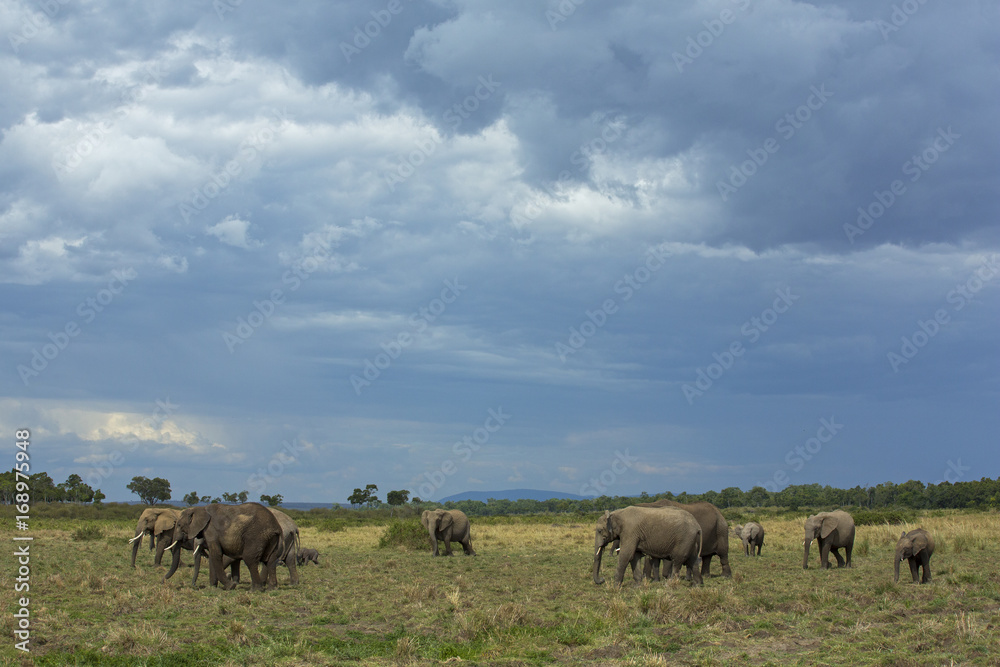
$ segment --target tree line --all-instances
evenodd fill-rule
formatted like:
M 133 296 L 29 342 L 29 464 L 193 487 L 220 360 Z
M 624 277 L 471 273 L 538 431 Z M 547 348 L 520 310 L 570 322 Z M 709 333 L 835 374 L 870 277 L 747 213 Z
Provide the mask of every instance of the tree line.
M 842 489 L 818 484 L 794 485 L 775 492 L 757 485 L 746 492 L 735 486 L 699 494 L 665 492 L 653 495 L 644 492 L 638 496 L 605 496 L 589 499 L 511 500 L 490 498 L 486 501 L 452 501 L 442 504 L 446 509 L 459 509 L 467 514 L 480 516 L 553 512 L 591 512 L 664 498 L 684 502 L 708 501 L 720 508 L 743 507 L 781 507 L 794 511 L 801 507 L 834 507 L 853 506 L 868 508 L 904 507 L 914 509 L 987 509 L 1000 507 L 1000 476 L 995 480 L 985 477 L 979 480 L 927 484 L 913 479 L 898 485 L 888 481 L 877 485 Z M 101 504 L 106 496 L 83 482 L 79 475 L 71 474 L 64 483 L 56 484 L 46 472 L 29 475 L 32 502 L 69 502 Z M 409 503 L 418 507 L 442 505 L 411 498 L 408 490 L 390 490 L 384 503 L 377 497 L 378 485 L 368 484 L 364 489 L 356 487 L 348 500 L 354 508 L 394 508 Z M 167 479 L 136 476 L 126 487 L 147 504 L 166 503 L 173 495 Z M 182 497 L 187 505 L 215 502 L 243 503 L 250 499 L 246 490 L 238 492 L 227 492 L 215 497 L 191 492 Z M 0 473 L 0 504 L 13 504 L 15 497 L 15 470 Z M 259 496 L 261 503 L 276 507 L 284 501 L 280 494 Z

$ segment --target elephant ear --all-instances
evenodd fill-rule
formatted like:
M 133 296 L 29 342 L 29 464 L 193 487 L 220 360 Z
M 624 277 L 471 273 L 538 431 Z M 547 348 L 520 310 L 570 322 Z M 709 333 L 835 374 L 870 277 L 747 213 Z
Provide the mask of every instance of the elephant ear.
M 821 526 L 821 536 L 824 540 L 836 529 L 839 523 L 838 519 L 832 516 L 828 516 L 823 519 Z
M 198 507 L 193 510 L 191 516 L 191 520 L 189 533 L 186 537 L 194 538 L 201 534 L 209 524 L 210 520 L 210 516 L 206 509 Z
M 445 529 L 452 526 L 454 522 L 454 516 L 449 512 L 442 512 L 439 518 L 439 529 Z
M 176 517 L 170 514 L 162 513 L 156 520 L 154 530 L 154 534 L 158 535 L 175 527 L 176 523 Z
M 912 554 L 915 556 L 921 552 L 922 550 L 926 549 L 928 545 L 926 536 L 922 534 L 918 533 L 913 537 L 911 541 L 912 545 Z
M 608 513 L 607 516 L 608 517 L 607 522 L 608 530 L 611 536 L 616 538 L 621 535 L 622 529 L 622 518 L 619 514 Z

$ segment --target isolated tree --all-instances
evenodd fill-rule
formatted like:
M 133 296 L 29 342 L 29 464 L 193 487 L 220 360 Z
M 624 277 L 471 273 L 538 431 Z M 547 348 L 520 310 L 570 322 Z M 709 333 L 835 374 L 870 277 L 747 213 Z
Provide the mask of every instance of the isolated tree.
M 367 501 L 367 493 L 363 490 L 359 488 L 355 488 L 351 495 L 348 498 L 349 503 L 354 507 L 359 506 L 363 504 Z
M 378 486 L 373 484 L 366 485 L 365 493 L 367 497 L 366 500 L 366 504 L 370 507 L 378 505 L 380 501 L 377 496 Z
M 200 498 L 197 492 L 193 491 L 184 496 L 183 500 L 187 506 L 192 506 L 198 504 Z
M 64 499 L 71 502 L 91 502 L 94 494 L 93 490 L 89 485 L 85 484 L 80 476 L 76 474 L 71 474 L 66 481 L 58 486 L 62 493 Z
M 100 507 L 104 504 L 102 502 L 107 496 L 100 490 L 102 489 L 97 489 L 93 495 L 93 503 L 95 506 Z
M 243 490 L 237 495 L 238 503 L 246 503 L 248 499 L 249 495 L 247 491 Z
M 205 495 L 200 497 L 199 501 L 206 504 L 214 502 L 211 495 L 209 494 L 210 495 Z
M 393 507 L 389 515 L 392 517 L 395 507 L 405 504 L 408 500 L 409 494 L 409 490 L 394 490 L 387 493 L 386 500 Z
M 143 476 L 138 476 L 133 478 L 126 488 L 133 493 L 137 494 L 144 503 L 151 505 L 161 502 L 165 502 L 171 498 L 171 490 L 168 480 L 161 478 L 157 478 L 149 479 Z
M 270 507 L 275 507 L 280 506 L 283 501 L 283 497 L 281 494 L 267 495 L 262 494 L 260 497 L 260 502 L 265 503 Z

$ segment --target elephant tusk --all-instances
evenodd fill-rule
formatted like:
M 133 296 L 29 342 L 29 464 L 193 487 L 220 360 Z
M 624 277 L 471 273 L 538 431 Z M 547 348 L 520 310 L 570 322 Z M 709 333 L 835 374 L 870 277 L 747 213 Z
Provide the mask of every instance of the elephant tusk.
M 166 550 L 172 550 L 174 546 L 178 543 L 178 540 L 175 540 L 170 546 L 166 547 Z
M 141 537 L 141 534 L 140 534 L 128 540 L 128 544 L 131 544 Z
M 199 543 L 195 548 L 193 553 L 192 556 L 196 556 L 201 546 Z

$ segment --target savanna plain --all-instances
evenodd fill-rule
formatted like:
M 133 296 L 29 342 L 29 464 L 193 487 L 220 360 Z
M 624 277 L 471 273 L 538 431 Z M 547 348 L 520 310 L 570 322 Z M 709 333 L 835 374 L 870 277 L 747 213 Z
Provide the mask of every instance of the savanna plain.
M 754 517 L 767 531 L 761 558 L 745 557 L 738 539 L 730 537 L 731 578 L 723 578 L 717 559 L 703 588 L 682 580 L 635 583 L 627 572 L 623 587 L 613 586 L 614 555 L 606 552 L 602 574 L 609 583 L 594 585 L 591 575 L 596 514 L 471 518 L 475 558 L 461 555 L 434 558 L 417 518 L 377 518 L 345 525 L 300 520 L 302 545 L 320 551 L 320 564 L 300 568 L 301 584 L 290 587 L 286 568 L 278 567 L 278 590 L 251 594 L 245 567 L 236 591 L 209 588 L 206 567 L 192 589 L 191 552 L 184 552 L 182 569 L 167 583 L 144 542 L 133 570 L 127 541 L 133 534 L 136 518 L 45 518 L 32 524 L 30 593 L 15 593 L 16 560 L 5 558 L 0 585 L 7 591 L 0 658 L 5 664 L 220 665 L 410 665 L 452 663 L 495 665 L 591 664 L 608 665 L 937 665 L 1000 664 L 1000 570 L 997 566 L 1000 514 L 936 511 L 918 515 L 906 524 L 858 526 L 852 569 L 819 570 L 819 548 L 813 543 L 809 570 L 801 568 L 804 512 L 768 515 L 725 511 L 730 524 Z M 931 561 L 932 582 L 914 585 L 904 561 L 898 583 L 893 583 L 892 552 L 900 532 L 921 526 L 933 533 L 938 547 Z M 31 599 L 31 653 L 14 649 L 15 603 L 23 594 Z M 12 521 L 3 521 L 5 542 L 12 546 Z

